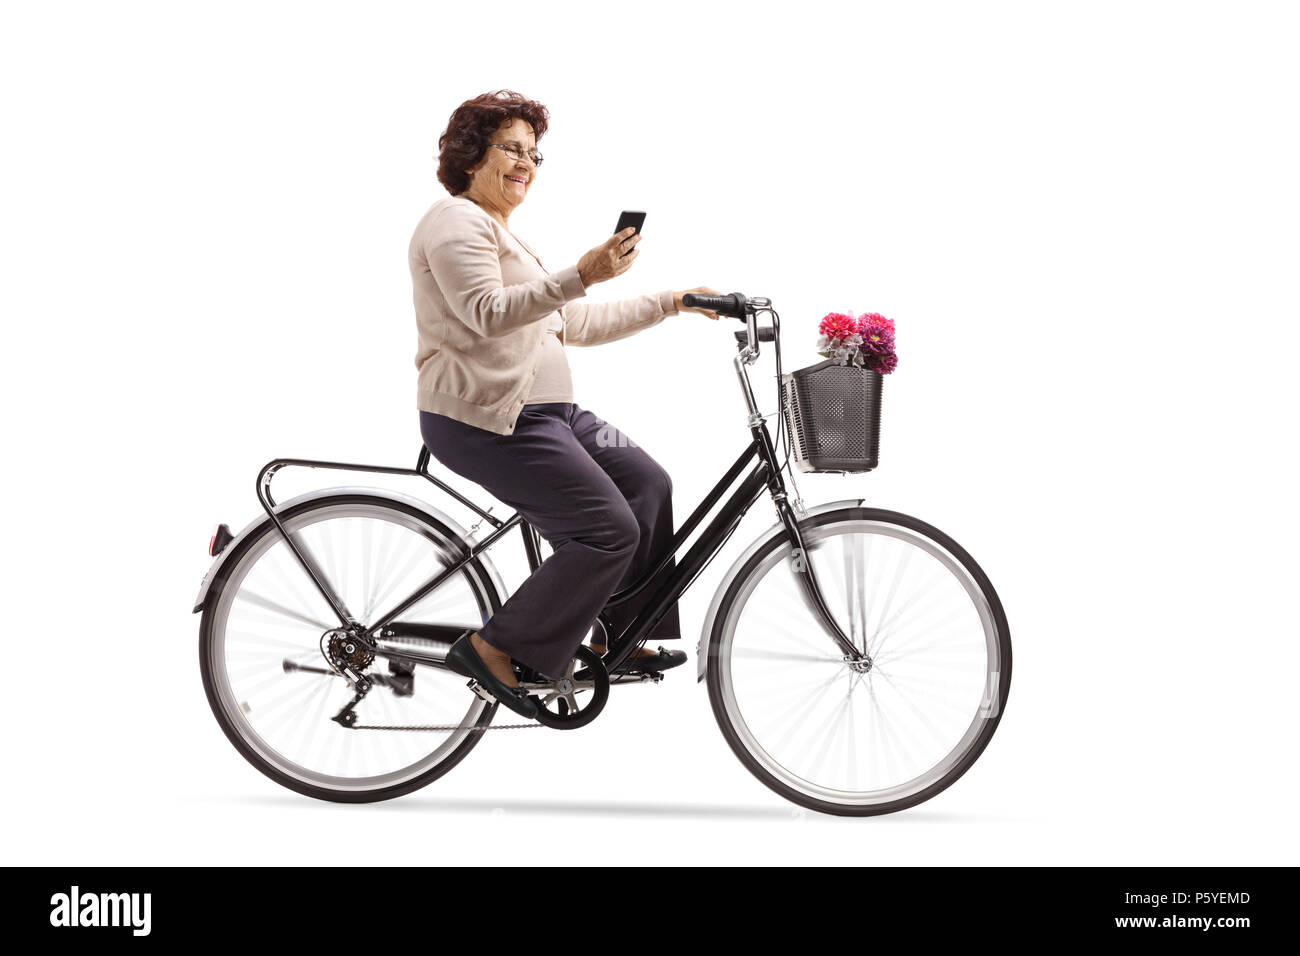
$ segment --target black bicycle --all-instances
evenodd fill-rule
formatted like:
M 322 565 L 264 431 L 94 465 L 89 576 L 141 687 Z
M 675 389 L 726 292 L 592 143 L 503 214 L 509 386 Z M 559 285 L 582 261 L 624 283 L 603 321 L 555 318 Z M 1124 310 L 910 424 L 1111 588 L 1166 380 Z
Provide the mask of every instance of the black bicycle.
M 604 610 L 597 619 L 604 656 L 582 645 L 560 680 L 515 664 L 520 682 L 544 704 L 537 722 L 492 725 L 499 705 L 484 689 L 445 668 L 445 650 L 461 635 L 486 623 L 508 595 L 485 550 L 518 526 L 531 570 L 542 564 L 540 535 L 519 513 L 501 521 L 428 472 L 429 452 L 422 446 L 415 470 L 297 459 L 272 460 L 258 473 L 257 494 L 265 512 L 236 535 L 220 524 L 208 550 L 215 558 L 199 589 L 200 663 L 207 698 L 224 733 L 249 762 L 278 783 L 310 797 L 343 802 L 377 801 L 410 793 L 445 774 L 468 754 L 488 729 L 581 727 L 600 715 L 613 685 L 660 680 L 663 674 L 637 672 L 630 656 L 729 539 L 750 507 L 767 491 L 779 519 L 738 557 L 719 586 L 704 622 L 697 661 L 718 725 L 735 753 L 763 784 L 802 807 L 833 814 L 868 815 L 897 811 L 927 800 L 955 782 L 987 747 L 1003 712 L 1010 686 L 1011 646 L 1004 610 L 988 578 L 966 551 L 944 533 L 916 518 L 846 499 L 806 509 L 798 498 L 789 452 L 778 462 L 783 426 L 801 470 L 858 471 L 844 454 L 827 470 L 807 450 L 818 415 L 861 433 L 859 418 L 833 391 L 796 390 L 780 369 L 780 321 L 768 299 L 688 294 L 686 303 L 745 321 L 733 363 L 748 407 L 751 441 L 675 535 L 661 563 L 607 601 L 610 608 L 641 594 L 751 464 L 750 469 L 632 623 L 616 635 Z M 276 505 L 269 490 L 274 474 L 290 466 L 420 476 L 480 515 L 470 530 L 425 501 L 386 489 L 350 486 L 318 490 Z M 748 370 L 767 341 L 775 342 L 779 414 L 776 446 L 753 396 Z M 787 471 L 797 496 L 789 499 L 782 471 Z

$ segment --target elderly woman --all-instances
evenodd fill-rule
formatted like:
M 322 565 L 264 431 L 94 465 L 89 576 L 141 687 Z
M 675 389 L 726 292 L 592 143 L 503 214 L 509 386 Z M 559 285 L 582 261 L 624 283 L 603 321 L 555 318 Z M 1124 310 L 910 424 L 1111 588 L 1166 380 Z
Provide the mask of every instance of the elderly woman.
M 475 679 L 509 709 L 528 717 L 537 715 L 538 702 L 521 691 L 511 659 L 554 679 L 562 675 L 612 593 L 631 583 L 661 560 L 674 533 L 670 477 L 652 457 L 607 422 L 575 403 L 565 345 L 592 346 L 628 337 L 682 311 L 684 292 L 718 293 L 710 288 L 658 292 L 612 302 L 581 302 L 590 286 L 624 274 L 636 262 L 641 237 L 629 228 L 601 242 L 570 265 L 553 272 L 509 228 L 509 218 L 534 185 L 543 160 L 536 147 L 549 126 L 547 108 L 506 89 L 471 99 L 457 108 L 439 142 L 438 179 L 452 196 L 434 203 L 417 225 L 408 251 L 418 329 L 418 401 L 422 437 L 431 455 L 451 471 L 475 482 L 520 513 L 547 539 L 554 551 L 480 630 L 463 635 L 447 652 L 448 668 Z M 684 651 L 641 648 L 624 666 L 641 670 L 663 670 L 686 661 Z M 621 630 L 652 595 L 654 585 L 634 600 L 609 609 L 613 625 Z M 648 636 L 659 641 L 681 638 L 676 605 Z M 671 561 L 654 583 L 672 573 Z

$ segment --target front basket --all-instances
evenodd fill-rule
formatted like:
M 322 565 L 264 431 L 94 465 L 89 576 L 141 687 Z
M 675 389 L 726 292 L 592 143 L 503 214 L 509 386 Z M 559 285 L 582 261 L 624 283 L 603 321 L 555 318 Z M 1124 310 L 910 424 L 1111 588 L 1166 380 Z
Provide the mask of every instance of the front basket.
M 785 392 L 787 425 L 790 431 L 794 464 L 802 472 L 866 472 L 876 467 L 878 460 L 882 375 L 876 371 L 851 365 L 842 366 L 829 359 L 782 376 L 782 385 Z

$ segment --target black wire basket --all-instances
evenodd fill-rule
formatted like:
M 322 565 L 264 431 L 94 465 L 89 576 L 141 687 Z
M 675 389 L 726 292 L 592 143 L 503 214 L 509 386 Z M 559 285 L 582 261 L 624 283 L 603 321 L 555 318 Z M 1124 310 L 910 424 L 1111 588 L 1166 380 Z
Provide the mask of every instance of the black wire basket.
M 876 467 L 878 459 L 882 385 L 882 375 L 876 371 L 852 365 L 840 366 L 831 358 L 820 363 L 796 370 L 782 377 L 785 400 L 786 423 L 791 435 L 792 457 L 797 469 L 804 472 L 866 472 Z

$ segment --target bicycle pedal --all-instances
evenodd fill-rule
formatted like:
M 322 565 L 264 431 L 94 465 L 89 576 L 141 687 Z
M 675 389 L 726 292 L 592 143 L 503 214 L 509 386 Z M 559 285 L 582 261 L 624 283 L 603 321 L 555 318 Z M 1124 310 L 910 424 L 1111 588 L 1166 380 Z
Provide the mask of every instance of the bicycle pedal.
M 475 679 L 471 679 L 467 682 L 467 686 L 478 696 L 483 700 L 489 703 L 497 703 L 496 698 L 492 695 Z
M 662 681 L 664 676 L 662 672 L 648 672 L 632 670 L 619 670 L 609 675 L 610 684 L 631 683 L 643 683 L 647 682 L 658 683 Z

